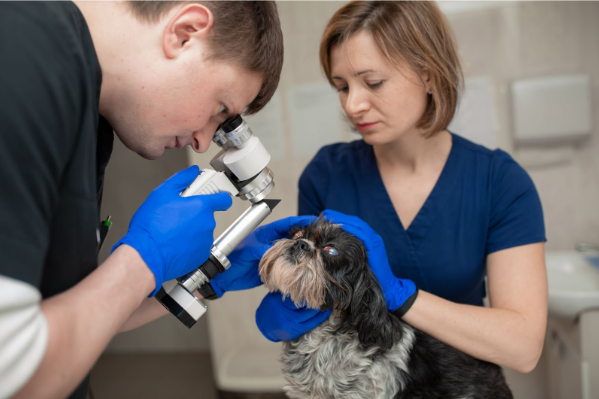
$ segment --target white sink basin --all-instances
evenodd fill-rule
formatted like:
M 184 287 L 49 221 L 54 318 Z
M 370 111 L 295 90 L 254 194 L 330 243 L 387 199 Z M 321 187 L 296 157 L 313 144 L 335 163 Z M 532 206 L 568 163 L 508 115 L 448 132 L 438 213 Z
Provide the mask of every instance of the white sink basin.
M 585 310 L 595 308 L 599 309 L 599 268 L 592 265 L 599 264 L 599 255 L 590 252 L 584 253 L 573 251 L 547 251 L 546 260 L 549 293 L 548 298 L 548 309 L 550 315 L 563 318 L 574 318 L 581 312 Z

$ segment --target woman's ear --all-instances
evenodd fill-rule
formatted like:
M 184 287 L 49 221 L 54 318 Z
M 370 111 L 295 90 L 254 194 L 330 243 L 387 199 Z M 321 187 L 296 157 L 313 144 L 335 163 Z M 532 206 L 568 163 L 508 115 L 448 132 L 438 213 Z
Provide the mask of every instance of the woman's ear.
M 432 84 L 429 71 L 423 71 L 419 73 L 423 86 L 426 91 L 429 95 L 432 91 Z
M 170 59 L 175 58 L 188 48 L 196 41 L 206 41 L 212 28 L 213 22 L 213 16 L 212 11 L 203 5 L 197 3 L 193 3 L 183 7 L 179 10 L 170 18 L 165 27 L 163 34 L 163 50 L 166 57 Z

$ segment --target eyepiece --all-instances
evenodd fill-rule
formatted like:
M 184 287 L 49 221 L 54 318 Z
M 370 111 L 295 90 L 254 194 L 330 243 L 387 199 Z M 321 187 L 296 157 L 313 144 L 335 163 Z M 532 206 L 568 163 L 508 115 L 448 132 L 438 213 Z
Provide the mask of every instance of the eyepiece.
M 221 129 L 226 133 L 228 133 L 238 128 L 243 122 L 242 118 L 239 114 L 235 116 L 224 121 L 221 125 Z

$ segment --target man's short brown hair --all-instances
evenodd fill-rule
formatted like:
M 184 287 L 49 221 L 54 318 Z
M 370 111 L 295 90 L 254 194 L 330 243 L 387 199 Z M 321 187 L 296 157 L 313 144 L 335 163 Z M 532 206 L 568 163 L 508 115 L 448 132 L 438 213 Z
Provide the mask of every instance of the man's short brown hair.
M 247 108 L 245 114 L 251 114 L 256 113 L 264 107 L 272 97 L 278 85 L 283 63 L 283 38 L 276 4 L 272 1 L 197 1 L 209 8 L 214 16 L 211 39 L 211 52 L 210 57 L 221 60 L 234 62 L 241 67 L 261 75 L 263 79 L 262 86 L 258 95 Z M 145 22 L 156 22 L 175 6 L 185 2 L 179 1 L 128 1 L 134 16 Z
M 407 64 L 415 73 L 428 72 L 432 90 L 424 114 L 416 126 L 424 130 L 424 134 L 429 137 L 447 128 L 455 113 L 463 83 L 463 77 L 456 47 L 451 30 L 442 13 L 434 3 L 426 1 L 355 1 L 344 6 L 336 12 L 327 25 L 320 44 L 320 61 L 325 74 L 332 86 L 330 52 L 333 47 L 343 43 L 356 33 L 365 31 L 371 34 L 379 50 L 392 64 L 397 65 L 399 61 Z

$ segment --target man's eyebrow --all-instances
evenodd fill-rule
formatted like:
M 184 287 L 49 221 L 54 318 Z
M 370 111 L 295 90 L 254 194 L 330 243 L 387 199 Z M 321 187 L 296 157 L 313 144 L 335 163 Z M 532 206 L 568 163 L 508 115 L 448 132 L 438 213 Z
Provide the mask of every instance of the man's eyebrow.
M 354 75 L 356 76 L 360 76 L 360 75 L 372 72 L 376 72 L 374 70 L 370 70 L 371 69 L 367 70 L 359 71 Z M 335 80 L 342 80 L 344 79 L 338 76 L 333 76 L 332 79 Z

